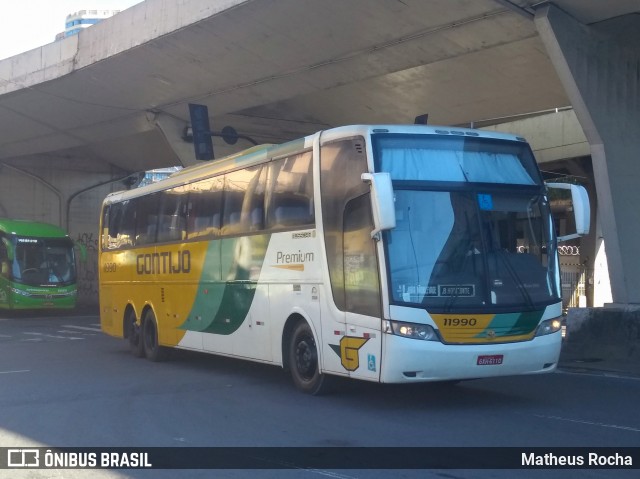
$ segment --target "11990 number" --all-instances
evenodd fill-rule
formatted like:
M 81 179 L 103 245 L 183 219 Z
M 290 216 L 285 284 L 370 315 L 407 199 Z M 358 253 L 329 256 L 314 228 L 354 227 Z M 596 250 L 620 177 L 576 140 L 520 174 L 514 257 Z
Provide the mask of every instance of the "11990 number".
M 476 326 L 477 322 L 476 318 L 444 318 L 443 323 L 444 321 L 444 326 L 459 327 Z

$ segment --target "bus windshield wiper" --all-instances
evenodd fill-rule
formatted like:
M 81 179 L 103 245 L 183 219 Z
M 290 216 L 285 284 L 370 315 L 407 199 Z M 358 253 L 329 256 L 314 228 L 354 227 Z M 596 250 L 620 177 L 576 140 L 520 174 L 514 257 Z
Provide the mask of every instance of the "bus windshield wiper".
M 501 249 L 493 250 L 503 262 L 507 271 L 514 281 L 523 298 L 524 298 L 531 311 L 535 310 L 535 306 L 528 291 L 527 291 L 526 287 L 520 278 L 517 272 L 509 260 L 505 251 Z

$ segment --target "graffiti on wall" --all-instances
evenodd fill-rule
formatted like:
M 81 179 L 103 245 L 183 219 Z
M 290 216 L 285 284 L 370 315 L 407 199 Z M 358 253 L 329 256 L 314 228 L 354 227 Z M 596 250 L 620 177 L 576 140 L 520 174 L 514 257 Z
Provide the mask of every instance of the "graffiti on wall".
M 78 261 L 78 302 L 82 304 L 97 304 L 98 300 L 98 239 L 96 234 L 92 232 L 78 233 L 75 241 L 77 245 L 82 245 L 86 250 L 86 261 Z

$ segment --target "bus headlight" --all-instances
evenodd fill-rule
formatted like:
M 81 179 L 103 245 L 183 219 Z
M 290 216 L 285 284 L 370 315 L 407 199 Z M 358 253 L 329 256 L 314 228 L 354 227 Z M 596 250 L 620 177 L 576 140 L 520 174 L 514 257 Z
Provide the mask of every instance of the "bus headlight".
M 541 322 L 537 328 L 536 332 L 536 336 L 542 336 L 554 333 L 560 330 L 562 326 L 561 318 L 554 318 Z
M 439 341 L 438 335 L 434 328 L 429 325 L 394 321 L 385 321 L 384 330 L 387 333 L 409 338 L 418 339 L 429 341 Z

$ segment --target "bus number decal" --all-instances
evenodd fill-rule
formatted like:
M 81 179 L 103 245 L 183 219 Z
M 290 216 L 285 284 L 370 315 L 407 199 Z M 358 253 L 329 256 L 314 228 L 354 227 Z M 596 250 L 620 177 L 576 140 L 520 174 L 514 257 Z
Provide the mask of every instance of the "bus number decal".
M 477 318 L 444 318 L 443 322 L 443 326 L 458 327 L 465 327 L 470 326 L 472 327 L 477 325 Z
M 103 267 L 103 271 L 108 273 L 109 272 L 116 272 L 117 268 L 117 267 L 116 263 L 110 262 L 106 262 L 108 263 L 104 263 Z

